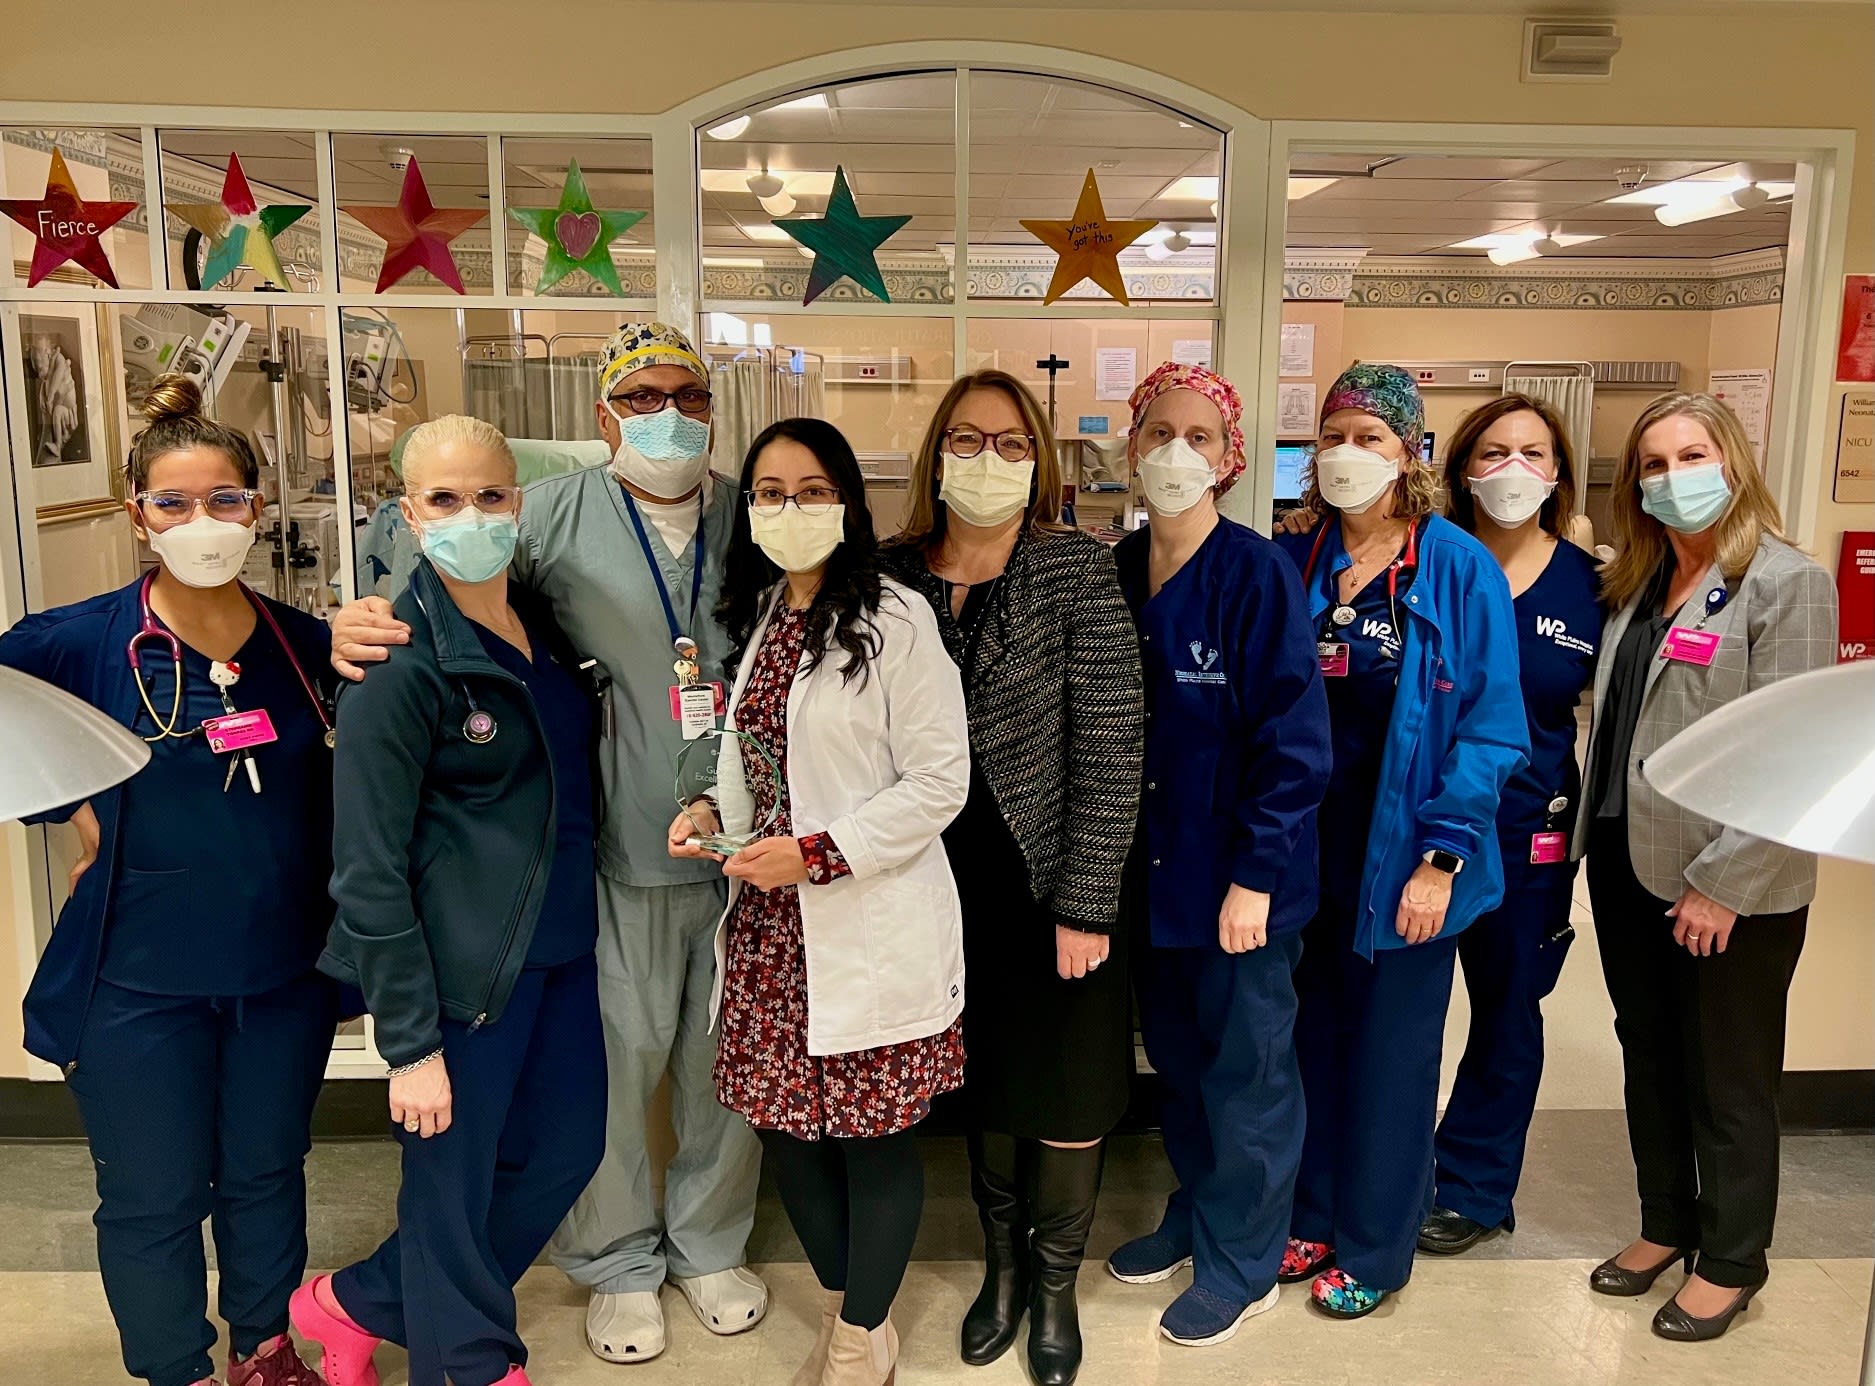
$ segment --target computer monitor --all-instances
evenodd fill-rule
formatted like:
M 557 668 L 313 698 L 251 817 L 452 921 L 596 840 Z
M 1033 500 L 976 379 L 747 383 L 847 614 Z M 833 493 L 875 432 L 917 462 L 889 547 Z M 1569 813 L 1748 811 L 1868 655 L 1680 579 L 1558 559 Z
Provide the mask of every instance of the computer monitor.
M 1428 430 L 1424 435 L 1422 445 L 1422 459 L 1429 464 L 1435 460 L 1435 448 L 1436 434 Z
M 1313 444 L 1302 442 L 1279 442 L 1276 446 L 1273 485 L 1273 500 L 1279 505 L 1300 503 L 1303 493 L 1303 471 Z

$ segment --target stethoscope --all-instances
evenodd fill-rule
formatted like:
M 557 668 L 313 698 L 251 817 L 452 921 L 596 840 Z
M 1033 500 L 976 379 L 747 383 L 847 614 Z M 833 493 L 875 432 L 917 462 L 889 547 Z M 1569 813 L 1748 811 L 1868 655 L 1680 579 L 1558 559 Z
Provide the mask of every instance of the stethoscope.
M 146 575 L 139 590 L 140 628 L 127 644 L 127 658 L 143 705 L 157 729 L 157 735 L 140 738 L 152 744 L 171 738 L 188 739 L 200 729 L 179 730 L 182 712 L 184 669 L 181 642 L 173 633 L 156 621 L 150 602 L 150 592 L 156 575 L 154 571 Z M 322 725 L 324 745 L 331 749 L 336 743 L 335 730 L 324 705 L 291 646 L 271 613 L 255 594 L 243 584 L 238 584 L 287 656 Z M 172 706 L 167 720 L 158 713 L 149 693 L 143 667 L 143 642 L 156 638 L 165 644 L 173 666 Z
M 1408 568 L 1417 569 L 1418 524 L 1413 522 L 1409 527 L 1403 551 L 1385 570 L 1391 627 L 1397 637 L 1403 640 L 1404 634 L 1398 619 L 1396 602 L 1399 573 Z M 1339 628 L 1350 626 L 1357 615 L 1352 604 L 1340 601 L 1337 592 L 1336 604 L 1326 616 L 1320 638 L 1324 642 L 1335 640 Z M 1324 524 L 1318 531 L 1305 567 L 1305 587 L 1312 583 L 1313 572 L 1330 526 Z M 1383 649 L 1383 656 L 1391 658 L 1391 654 Z
M 458 686 L 467 703 L 469 711 L 462 724 L 461 731 L 465 739 L 475 745 L 486 745 L 494 740 L 498 731 L 498 722 L 492 714 L 480 708 L 466 680 L 458 680 Z M 426 619 L 434 625 L 420 592 L 412 585 L 410 590 Z

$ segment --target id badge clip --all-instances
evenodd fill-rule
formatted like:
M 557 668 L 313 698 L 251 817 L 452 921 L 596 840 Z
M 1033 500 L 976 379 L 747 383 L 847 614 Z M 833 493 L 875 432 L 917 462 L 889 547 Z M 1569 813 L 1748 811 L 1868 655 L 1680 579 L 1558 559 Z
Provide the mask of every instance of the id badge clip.
M 1721 641 L 1720 634 L 1702 629 L 1675 627 L 1669 631 L 1660 656 L 1669 661 L 1686 663 L 1699 667 L 1708 667 L 1713 663 Z
M 1530 842 L 1529 862 L 1533 865 L 1553 864 L 1568 860 L 1569 832 L 1554 829 L 1553 825 L 1570 804 L 1568 797 L 1559 795 L 1551 799 L 1547 807 L 1546 830 L 1533 833 Z
M 1323 640 L 1318 642 L 1318 660 L 1322 677 L 1348 677 L 1350 658 L 1350 646 L 1347 642 Z
M 693 640 L 681 636 L 673 643 L 677 658 L 673 666 L 678 682 L 669 689 L 671 717 L 680 724 L 681 734 L 686 741 L 696 740 L 715 728 L 717 719 L 727 710 L 723 685 L 719 682 L 703 682 L 700 678 L 700 666 L 697 660 L 698 648 Z
M 210 749 L 217 754 L 242 751 L 276 742 L 278 737 L 269 715 L 263 708 L 206 719 L 202 724 Z

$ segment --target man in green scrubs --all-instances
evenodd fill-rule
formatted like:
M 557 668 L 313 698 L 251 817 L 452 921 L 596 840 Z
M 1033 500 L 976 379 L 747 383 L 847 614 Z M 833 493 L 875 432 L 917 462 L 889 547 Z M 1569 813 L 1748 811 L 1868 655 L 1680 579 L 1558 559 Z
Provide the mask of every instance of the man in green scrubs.
M 684 743 L 672 696 L 679 642 L 694 643 L 703 681 L 727 683 L 728 640 L 712 618 L 732 522 L 733 486 L 709 473 L 710 407 L 708 368 L 679 329 L 655 323 L 624 327 L 607 342 L 600 370 L 599 425 L 614 457 L 611 465 L 547 478 L 526 490 L 514 576 L 551 602 L 556 619 L 582 654 L 597 659 L 611 682 L 601 760 L 606 812 L 598 843 L 600 918 L 599 966 L 610 1079 L 607 1155 L 597 1175 L 552 1242 L 554 1262 L 590 1291 L 586 1336 L 594 1353 L 609 1361 L 644 1362 L 664 1351 L 665 1330 L 658 1292 L 667 1275 L 686 1295 L 705 1326 L 720 1335 L 745 1331 L 761 1320 L 769 1303 L 765 1284 L 743 1266 L 759 1177 L 760 1145 L 746 1124 L 717 1103 L 713 1077 L 716 1043 L 708 1028 L 716 927 L 725 904 L 724 882 L 717 863 L 672 859 L 666 849 L 676 763 Z M 335 664 L 348 675 L 404 639 L 382 598 L 366 598 L 345 608 L 333 623 Z M 658 1082 L 668 1073 L 678 1147 L 666 1171 L 664 1209 L 658 1209 L 647 1147 L 647 1111 Z

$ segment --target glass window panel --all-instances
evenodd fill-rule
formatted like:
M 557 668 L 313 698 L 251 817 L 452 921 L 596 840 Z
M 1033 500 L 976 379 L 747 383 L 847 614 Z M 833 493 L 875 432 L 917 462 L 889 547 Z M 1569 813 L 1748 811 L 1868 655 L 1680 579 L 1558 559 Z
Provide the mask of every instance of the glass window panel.
M 1102 87 L 1051 77 L 972 71 L 970 138 L 969 293 L 973 299 L 1043 299 L 1056 266 L 1057 255 L 1021 224 L 1023 220 L 1068 220 L 1074 215 L 1088 170 L 1095 173 L 1106 217 L 1153 220 L 1160 224 L 1119 256 L 1122 274 L 1132 301 L 1214 301 L 1223 140 L 1220 132 L 1165 107 Z M 1107 293 L 1089 281 L 1069 291 L 1068 298 L 1107 300 Z
M 510 213 L 507 227 L 508 293 L 603 298 L 611 296 L 611 289 L 584 269 L 569 267 L 595 252 L 608 227 L 572 212 L 562 224 L 559 208 L 570 165 L 576 161 L 592 208 L 600 214 L 637 213 L 642 216 L 610 240 L 610 257 L 624 298 L 650 300 L 656 298 L 655 221 L 653 216 L 652 147 L 650 139 L 545 140 L 510 138 L 503 140 L 504 198 L 509 209 L 552 209 L 553 215 L 545 219 L 554 244 Z M 559 272 L 556 281 L 541 289 L 551 250 L 558 250 L 552 267 Z
M 140 204 L 99 236 L 99 242 L 120 288 L 151 288 L 144 186 L 142 134 L 137 129 L 0 127 L 0 198 L 39 200 L 45 196 L 54 148 L 60 152 L 80 198 L 86 202 L 119 201 Z M 16 282 L 23 286 L 29 278 L 37 242 L 34 233 L 8 217 L 3 217 Z M 51 270 L 38 291 L 57 296 L 61 285 L 105 286 L 75 262 L 68 261 Z
M 432 205 L 439 209 L 480 211 L 482 217 L 452 239 L 447 247 L 468 295 L 486 295 L 495 291 L 487 217 L 489 206 L 487 142 L 483 137 L 344 134 L 333 136 L 334 181 L 337 195 L 341 292 L 375 292 L 386 251 L 385 240 L 344 209 L 349 206 L 394 207 L 399 201 L 409 162 L 415 158 Z M 384 290 L 388 293 L 455 296 L 454 290 L 426 269 L 418 267 Z
M 860 217 L 910 216 L 911 220 L 878 246 L 875 257 L 893 302 L 949 302 L 955 235 L 955 75 L 945 72 L 912 74 L 826 87 L 729 118 L 698 134 L 704 298 L 713 301 L 803 300 L 806 286 L 806 256 L 774 219 L 825 215 L 836 169 L 843 168 Z M 827 300 L 878 301 L 846 277 L 826 293 Z
M 302 132 L 167 129 L 160 131 L 169 287 L 255 291 L 270 286 L 292 292 L 315 292 L 329 285 L 323 269 L 323 216 L 319 206 L 315 136 Z M 268 252 L 260 226 L 242 225 L 243 244 L 230 246 L 225 260 L 216 260 L 217 239 L 230 240 L 225 229 L 205 234 L 202 223 L 214 227 L 229 179 L 231 159 L 238 160 L 239 170 L 260 209 L 302 207 L 306 210 L 268 238 L 285 283 L 274 282 L 267 270 Z M 221 273 L 225 264 L 226 274 L 210 284 L 209 275 Z

